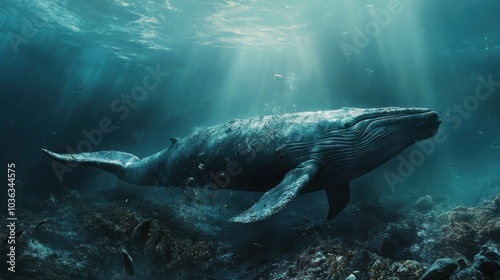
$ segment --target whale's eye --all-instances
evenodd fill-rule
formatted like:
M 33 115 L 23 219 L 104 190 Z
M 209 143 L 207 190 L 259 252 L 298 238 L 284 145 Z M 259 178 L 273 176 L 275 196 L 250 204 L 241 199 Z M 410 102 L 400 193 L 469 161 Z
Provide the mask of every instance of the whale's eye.
M 350 122 L 346 122 L 344 126 L 347 128 L 351 126 Z

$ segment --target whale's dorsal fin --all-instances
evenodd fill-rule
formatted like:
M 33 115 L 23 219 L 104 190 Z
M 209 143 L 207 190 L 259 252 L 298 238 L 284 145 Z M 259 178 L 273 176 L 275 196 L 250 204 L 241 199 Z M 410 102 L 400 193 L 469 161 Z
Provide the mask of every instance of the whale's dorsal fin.
M 168 139 L 171 141 L 172 145 L 172 146 L 176 144 L 179 140 L 179 138 L 171 137 L 173 138 Z
M 99 168 L 114 174 L 120 177 L 127 169 L 127 167 L 139 161 L 138 157 L 132 154 L 116 151 L 105 151 L 85 153 L 71 154 L 58 154 L 42 148 L 42 151 L 46 154 L 51 158 L 59 162 L 64 162 L 67 164 L 77 164 L 82 166 L 86 166 L 99 167 Z
M 277 186 L 265 193 L 252 207 L 240 214 L 230 219 L 231 222 L 244 223 L 249 223 L 265 219 L 285 208 L 287 204 L 293 200 L 299 193 L 315 176 L 318 170 L 318 162 L 315 160 L 309 160 L 304 162 L 288 172 Z

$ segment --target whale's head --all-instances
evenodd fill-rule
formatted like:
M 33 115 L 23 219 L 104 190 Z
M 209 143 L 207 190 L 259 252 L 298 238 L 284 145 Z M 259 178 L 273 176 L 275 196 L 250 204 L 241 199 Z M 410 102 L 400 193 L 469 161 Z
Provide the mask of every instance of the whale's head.
M 398 154 L 416 142 L 432 137 L 437 133 L 440 121 L 437 113 L 425 108 L 406 108 L 390 107 L 388 108 L 371 108 L 367 109 L 353 108 L 343 108 L 332 115 L 329 127 L 315 144 L 313 148 L 321 154 L 320 160 L 325 163 L 323 172 L 341 174 L 345 177 L 355 178 L 377 167 Z
M 408 145 L 415 142 L 429 138 L 435 135 L 441 122 L 437 113 L 426 108 L 408 108 L 390 107 L 388 108 L 372 108 L 368 109 L 352 108 L 342 108 L 344 112 L 340 118 L 340 126 L 343 127 L 346 133 L 350 132 L 352 139 L 355 143 L 362 144 L 366 142 L 384 144 L 394 146 Z

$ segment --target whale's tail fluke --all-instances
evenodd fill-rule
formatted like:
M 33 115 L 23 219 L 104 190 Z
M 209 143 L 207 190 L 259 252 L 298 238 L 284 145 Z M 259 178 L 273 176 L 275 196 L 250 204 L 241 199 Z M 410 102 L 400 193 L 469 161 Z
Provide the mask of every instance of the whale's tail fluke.
M 135 164 L 140 161 L 138 157 L 132 154 L 118 151 L 106 151 L 72 154 L 58 154 L 42 148 L 42 151 L 53 160 L 64 163 L 70 166 L 75 166 L 79 165 L 84 166 L 96 167 L 111 173 L 126 181 L 131 181 L 129 174 Z

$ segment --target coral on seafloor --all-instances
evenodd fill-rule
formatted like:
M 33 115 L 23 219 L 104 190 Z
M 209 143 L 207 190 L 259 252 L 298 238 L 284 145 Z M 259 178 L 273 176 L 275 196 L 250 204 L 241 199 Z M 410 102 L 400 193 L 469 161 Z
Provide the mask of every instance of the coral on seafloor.
M 6 279 L 195 279 L 316 279 L 363 280 L 367 279 L 416 280 L 448 279 L 457 280 L 500 280 L 500 195 L 485 199 L 475 207 L 441 205 L 443 199 L 426 195 L 406 203 L 399 198 L 386 197 L 375 201 L 360 201 L 351 205 L 333 221 L 303 222 L 289 230 L 294 238 L 286 237 L 293 247 L 275 245 L 287 228 L 281 225 L 275 229 L 284 230 L 278 234 L 256 224 L 242 226 L 228 223 L 223 227 L 228 233 L 214 231 L 205 218 L 221 216 L 220 208 L 207 205 L 192 214 L 182 212 L 191 205 L 180 207 L 174 203 L 157 203 L 127 191 L 106 196 L 106 192 L 67 191 L 51 196 L 45 203 L 46 211 L 24 210 L 19 216 L 19 226 L 24 232 L 16 242 L 19 249 L 16 256 L 17 272 Z M 133 237 L 134 230 L 145 220 L 151 221 L 146 236 L 141 236 L 142 243 L 139 247 Z M 197 223 L 185 220 L 190 214 Z M 207 224 L 203 230 L 192 225 Z
M 196 278 L 204 272 L 212 272 L 221 261 L 217 257 L 223 255 L 224 246 L 216 241 L 210 240 L 204 235 L 180 226 L 181 222 L 175 219 L 172 210 L 158 206 L 145 206 L 137 207 L 128 204 L 100 201 L 91 194 L 73 191 L 58 198 L 50 211 L 44 212 L 43 217 L 50 217 L 42 222 L 37 222 L 40 218 L 34 212 L 24 211 L 22 217 L 26 224 L 32 220 L 33 227 L 28 226 L 27 234 L 18 240 L 19 255 L 17 257 L 17 271 L 13 279 L 130 279 L 131 276 L 126 274 L 121 258 L 120 247 L 126 248 L 133 261 L 136 279 Z M 132 246 L 131 237 L 134 228 L 146 218 L 151 219 L 152 224 L 143 254 Z
M 276 270 L 270 273 L 268 278 L 262 275 L 262 279 L 347 279 L 351 275 L 351 279 L 418 279 L 426 270 L 425 266 L 413 260 L 397 261 L 393 261 L 389 259 L 383 258 L 364 249 L 355 249 L 351 246 L 343 243 L 335 244 L 337 242 L 332 241 L 314 248 L 310 248 L 304 251 L 300 254 L 292 261 L 285 261 L 275 264 Z
M 480 249 L 481 245 L 490 240 L 500 242 L 500 212 L 499 208 L 500 195 L 498 195 L 491 200 L 487 201 L 484 205 L 477 207 L 457 207 L 453 209 L 447 214 L 443 225 L 441 229 L 442 233 L 439 241 L 440 249 L 456 256 L 462 255 L 471 260 L 475 253 Z
M 268 270 L 261 269 L 256 279 L 348 279 L 392 279 L 413 279 L 426 280 L 449 279 L 461 280 L 470 279 L 487 280 L 500 279 L 499 237 L 498 232 L 500 221 L 499 208 L 500 194 L 492 198 L 487 199 L 477 207 L 456 207 L 449 210 L 432 207 L 417 207 L 418 204 L 400 210 L 397 223 L 391 219 L 383 226 L 383 221 L 378 220 L 377 231 L 362 242 L 357 238 L 350 238 L 341 233 L 336 232 L 337 227 L 326 224 L 320 224 L 307 228 L 307 233 L 316 232 L 322 235 L 311 238 L 318 245 L 312 246 L 293 256 L 289 256 L 268 266 Z M 372 213 L 368 213 L 357 222 L 350 223 L 351 226 L 365 225 L 369 227 Z M 427 196 L 416 201 L 430 201 Z M 411 208 L 415 206 L 418 212 Z

